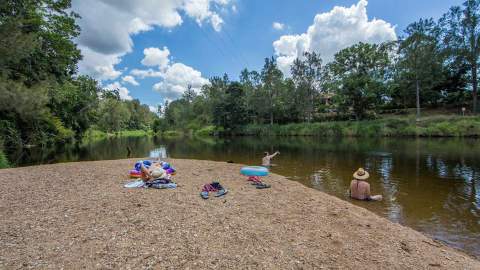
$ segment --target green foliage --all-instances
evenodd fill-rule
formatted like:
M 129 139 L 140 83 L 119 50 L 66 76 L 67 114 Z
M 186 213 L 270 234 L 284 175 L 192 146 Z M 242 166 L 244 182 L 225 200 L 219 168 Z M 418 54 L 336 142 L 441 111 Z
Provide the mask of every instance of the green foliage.
M 152 125 L 152 129 L 154 133 L 161 133 L 165 132 L 168 128 L 168 126 L 167 121 L 163 118 L 158 118 L 156 119 L 155 119 Z
M 443 43 L 445 47 L 445 51 L 449 57 L 448 62 L 450 68 L 461 71 L 460 76 L 464 77 L 470 84 L 472 91 L 472 112 L 478 113 L 478 102 L 477 98 L 478 86 L 478 74 L 480 55 L 480 2 L 477 0 L 466 0 L 462 6 L 454 6 L 438 21 L 442 31 Z
M 167 130 L 169 131 L 165 131 L 162 135 L 165 137 L 181 137 L 185 134 L 180 131 L 172 130 Z
M 85 76 L 81 76 L 73 80 L 67 81 L 62 84 L 50 89 L 50 101 L 48 105 L 50 109 L 62 122 L 66 127 L 74 131 L 78 138 L 96 121 L 96 113 L 95 109 L 98 107 L 99 101 L 97 96 L 101 91 L 95 80 Z
M 415 121 L 415 119 L 410 117 L 396 117 L 375 120 L 359 121 L 326 122 L 318 123 L 304 123 L 281 125 L 247 125 L 236 131 L 235 135 L 264 136 L 307 136 L 330 137 L 386 137 L 395 136 L 399 137 L 406 136 L 437 137 L 437 136 L 464 137 L 476 137 L 480 136 L 480 117 L 450 117 L 446 118 L 436 117 L 432 117 L 422 118 L 420 122 Z
M 7 168 L 11 167 L 10 166 L 10 165 L 6 156 L 3 151 L 3 150 L 0 149 L 0 169 Z
M 295 60 L 291 67 L 290 78 L 286 78 L 279 69 L 275 58 L 266 58 L 263 68 L 259 71 L 242 70 L 239 81 L 232 81 L 227 76 L 211 78 L 209 85 L 204 86 L 201 93 L 186 92 L 184 97 L 165 106 L 165 119 L 169 129 L 181 130 L 185 132 L 211 125 L 224 129 L 224 134 L 234 134 L 240 131 L 257 134 L 272 133 L 276 126 L 289 127 L 285 130 L 280 129 L 274 134 L 314 134 L 325 133 L 319 125 L 302 126 L 298 123 L 313 122 L 380 120 L 384 111 L 408 112 L 410 108 L 416 107 L 420 118 L 420 110 L 439 108 L 459 112 L 463 106 L 467 114 L 475 110 L 475 106 L 469 106 L 469 100 L 476 99 L 477 76 L 480 48 L 480 1 L 468 0 L 461 7 L 454 7 L 438 21 L 431 19 L 422 19 L 409 25 L 398 41 L 379 44 L 359 43 L 338 52 L 332 62 L 322 66 L 321 56 L 315 52 L 306 52 Z M 447 126 L 433 126 L 425 127 L 412 125 L 412 120 L 390 120 L 394 122 L 380 122 L 360 131 L 357 124 L 324 124 L 332 133 L 350 136 L 363 136 L 362 132 L 374 136 L 379 133 L 389 136 L 424 136 L 449 134 L 455 130 Z M 264 124 L 272 124 L 272 130 L 264 130 Z
M 328 87 L 335 95 L 335 100 L 339 110 L 345 113 L 352 111 L 357 120 L 367 118 L 367 110 L 378 110 L 384 101 L 387 95 L 386 87 L 385 83 L 391 63 L 390 56 L 392 52 L 392 47 L 389 43 L 380 45 L 360 43 L 340 51 L 335 56 L 335 60 L 327 65 L 328 73 Z
M 211 125 L 210 125 L 197 130 L 195 133 L 196 136 L 201 136 L 199 137 L 206 136 L 211 136 L 215 135 L 218 131 L 215 126 Z
M 131 114 L 127 107 L 126 103 L 125 103 L 118 99 L 114 98 L 107 98 L 100 104 L 99 113 L 98 125 L 101 130 L 105 132 L 111 133 L 118 132 L 124 129 L 128 126 L 128 122 L 130 118 Z

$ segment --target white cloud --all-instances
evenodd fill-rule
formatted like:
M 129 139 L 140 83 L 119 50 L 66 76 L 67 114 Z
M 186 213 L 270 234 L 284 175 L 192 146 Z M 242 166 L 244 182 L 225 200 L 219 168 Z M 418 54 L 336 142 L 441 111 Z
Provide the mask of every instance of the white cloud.
M 279 30 L 280 31 L 284 29 L 285 28 L 285 24 L 278 22 L 273 22 L 272 26 L 275 30 Z
M 146 32 L 152 30 L 153 28 L 152 26 L 145 23 L 142 19 L 138 18 L 134 18 L 130 23 L 128 32 L 132 34 L 137 34 L 142 32 Z
M 109 83 L 106 87 L 105 85 L 105 89 L 111 90 L 118 90 L 119 92 L 120 98 L 123 100 L 130 100 L 134 99 L 130 96 L 129 91 L 126 87 L 122 86 L 119 82 L 114 82 L 110 84 Z
M 155 27 L 172 28 L 183 24 L 182 15 L 192 18 L 200 25 L 205 22 L 209 23 L 216 31 L 220 31 L 224 21 L 216 11 L 230 4 L 228 0 L 104 0 L 72 0 L 72 9 L 82 17 L 77 21 L 82 30 L 80 37 L 76 40 L 84 56 L 79 69 L 81 73 L 91 75 L 100 80 L 114 79 L 121 75 L 121 71 L 115 70 L 115 65 L 119 63 L 124 55 L 132 51 L 133 46 L 132 35 L 151 30 Z
M 157 107 L 149 105 L 150 106 L 148 106 L 150 111 L 154 113 L 157 113 L 158 112 Z
M 149 77 L 157 77 L 162 79 L 152 87 L 161 94 L 164 100 L 168 100 L 170 101 L 178 98 L 182 95 L 189 85 L 198 93 L 203 85 L 210 84 L 208 80 L 202 76 L 201 72 L 189 66 L 182 63 L 173 63 L 170 58 L 170 51 L 166 46 L 161 49 L 152 47 L 144 50 L 144 57 L 142 61 L 142 65 L 152 66 L 156 66 L 157 69 L 150 68 L 146 70 L 134 69 L 130 71 L 131 75 L 141 79 Z
M 151 69 L 145 70 L 138 69 L 134 69 L 129 73 L 132 75 L 142 79 L 149 77 L 162 77 L 162 72 Z
M 211 17 L 211 24 L 215 31 L 219 32 L 220 31 L 221 31 L 222 24 L 224 23 L 223 19 L 218 15 L 217 14 L 213 14 Z
M 171 99 L 176 99 L 182 95 L 190 84 L 195 92 L 200 92 L 202 86 L 209 83 L 208 79 L 203 78 L 201 72 L 181 63 L 175 63 L 168 67 L 166 71 L 162 76 L 163 80 L 153 86 L 153 89 L 161 93 L 164 98 Z
M 232 5 L 231 9 L 233 13 L 237 13 L 238 11 L 238 9 L 236 5 Z
M 280 69 L 286 74 L 290 74 L 290 66 L 297 57 L 301 57 L 305 51 L 315 51 L 320 53 L 322 58 L 327 62 L 333 60 L 334 54 L 343 49 L 353 45 L 359 42 L 374 43 L 396 40 L 395 27 L 389 23 L 379 19 L 368 20 L 367 8 L 368 0 L 361 0 L 356 4 L 348 8 L 336 6 L 329 12 L 318 14 L 315 16 L 313 25 L 309 26 L 306 32 L 298 35 L 285 35 L 273 43 L 274 48 L 278 63 Z
M 133 76 L 129 75 L 122 77 L 122 81 L 126 83 L 130 83 L 131 85 L 138 86 L 139 84 L 135 79 Z
M 151 47 L 152 48 L 148 48 L 144 49 L 144 57 L 141 63 L 146 66 L 157 66 L 161 69 L 162 69 L 168 66 L 169 62 L 169 58 L 170 52 L 167 47 L 163 47 L 163 49 L 162 49 Z
M 79 46 L 82 51 L 83 57 L 83 61 L 79 63 L 79 73 L 89 75 L 99 80 L 113 80 L 119 77 L 123 73 L 120 71 L 115 69 L 115 65 L 119 64 L 121 61 L 122 54 L 104 54 L 96 52 L 87 47 Z

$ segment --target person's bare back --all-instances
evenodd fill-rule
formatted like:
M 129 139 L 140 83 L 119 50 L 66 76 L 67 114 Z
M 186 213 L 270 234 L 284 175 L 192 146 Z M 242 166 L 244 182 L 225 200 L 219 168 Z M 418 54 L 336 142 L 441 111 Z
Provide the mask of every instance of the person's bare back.
M 351 181 L 350 188 L 350 197 L 354 199 L 361 200 L 365 200 L 369 201 L 372 200 L 377 201 L 382 200 L 382 196 L 380 195 L 371 196 L 370 188 L 370 184 L 368 182 L 364 181 L 369 178 L 369 174 L 362 168 L 360 168 L 353 174 L 354 180 Z
M 355 199 L 360 200 L 368 200 L 370 197 L 370 184 L 364 181 L 361 181 L 355 179 L 351 181 L 350 188 L 350 196 Z

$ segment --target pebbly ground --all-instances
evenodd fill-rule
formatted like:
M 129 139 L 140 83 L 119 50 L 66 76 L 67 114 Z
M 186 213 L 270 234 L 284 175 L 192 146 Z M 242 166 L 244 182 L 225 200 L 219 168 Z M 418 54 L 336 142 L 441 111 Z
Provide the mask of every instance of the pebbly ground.
M 122 186 L 127 180 L 126 173 L 136 160 L 122 160 L 69 163 L 0 170 L 0 269 L 253 269 L 480 269 L 480 262 L 460 252 L 438 243 L 418 232 L 391 222 L 357 206 L 276 175 L 266 176 L 265 181 L 273 185 L 271 189 L 257 190 L 238 173 L 241 165 L 197 160 L 168 160 L 179 170 L 174 179 L 180 186 L 175 190 L 126 189 Z M 200 199 L 199 193 L 203 184 L 218 179 L 230 192 L 223 198 Z

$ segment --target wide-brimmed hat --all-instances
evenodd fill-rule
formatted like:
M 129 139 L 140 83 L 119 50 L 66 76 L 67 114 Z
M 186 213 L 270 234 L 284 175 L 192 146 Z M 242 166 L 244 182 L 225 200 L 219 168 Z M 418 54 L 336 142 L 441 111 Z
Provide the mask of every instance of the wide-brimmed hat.
M 369 173 L 362 168 L 359 168 L 353 175 L 354 178 L 360 180 L 364 180 L 369 178 Z

